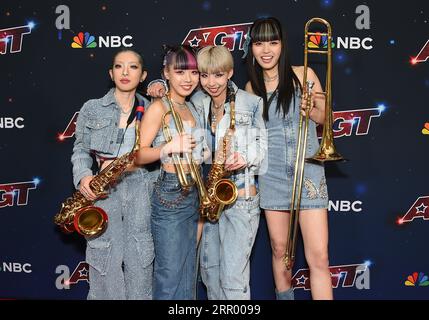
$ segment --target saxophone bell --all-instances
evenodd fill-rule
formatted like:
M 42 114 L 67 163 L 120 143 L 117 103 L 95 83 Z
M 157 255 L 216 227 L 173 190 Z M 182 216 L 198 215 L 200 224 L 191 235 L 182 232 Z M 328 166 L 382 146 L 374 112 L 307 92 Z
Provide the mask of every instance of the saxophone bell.
M 108 216 L 106 212 L 102 208 L 94 206 L 90 206 L 83 208 L 77 212 L 73 221 L 75 230 L 80 234 L 84 236 L 93 236 L 98 235 L 104 232 L 107 226 L 108 222 Z

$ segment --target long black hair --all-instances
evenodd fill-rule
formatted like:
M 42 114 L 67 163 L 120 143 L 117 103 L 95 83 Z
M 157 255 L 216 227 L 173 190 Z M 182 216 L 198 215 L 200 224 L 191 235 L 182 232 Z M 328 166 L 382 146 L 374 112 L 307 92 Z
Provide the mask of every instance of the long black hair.
M 273 17 L 257 19 L 251 27 L 249 32 L 251 39 L 247 56 L 247 67 L 251 85 L 254 93 L 262 98 L 264 103 L 263 114 L 264 120 L 269 121 L 268 111 L 271 100 L 268 101 L 264 80 L 262 68 L 255 60 L 251 47 L 252 43 L 280 40 L 281 44 L 281 52 L 278 64 L 279 81 L 276 93 L 273 93 L 272 98 L 277 94 L 278 98 L 277 101 L 276 112 L 283 111 L 283 118 L 288 114 L 290 102 L 295 99 L 295 90 L 302 90 L 300 82 L 293 70 L 290 61 L 286 39 L 279 21 Z

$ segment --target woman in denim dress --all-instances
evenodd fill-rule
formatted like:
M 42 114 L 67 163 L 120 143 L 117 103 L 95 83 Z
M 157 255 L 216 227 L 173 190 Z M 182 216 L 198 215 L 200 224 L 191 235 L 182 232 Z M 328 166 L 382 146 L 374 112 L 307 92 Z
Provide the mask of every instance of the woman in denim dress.
M 154 279 L 153 298 L 163 300 L 183 300 L 196 299 L 197 226 L 199 217 L 198 211 L 199 205 L 199 197 L 195 184 L 188 190 L 184 190 L 179 182 L 171 156 L 173 154 L 191 153 L 195 162 L 201 164 L 204 158 L 205 138 L 201 118 L 192 104 L 185 100 L 192 93 L 199 83 L 199 75 L 196 58 L 191 49 L 185 46 L 177 46 L 168 50 L 165 56 L 163 74 L 169 85 L 171 101 L 175 110 L 182 120 L 185 132 L 178 135 L 172 116 L 164 117 L 174 139 L 167 143 L 162 130 L 162 116 L 170 107 L 166 98 L 157 100 L 151 105 L 144 118 L 141 125 L 141 148 L 137 157 L 137 163 L 142 164 L 150 163 L 161 159 L 162 167 L 156 184 L 152 201 L 152 231 L 154 239 L 155 249 Z M 188 181 L 192 181 L 188 164 L 185 159 L 181 159 Z
M 87 237 L 86 261 L 89 265 L 89 276 L 90 284 L 88 299 L 104 300 L 109 299 L 151 299 L 154 251 L 150 225 L 151 208 L 150 201 L 155 175 L 144 167 L 131 166 L 110 190 L 107 198 L 96 201 L 95 205 L 105 210 L 109 218 L 107 227 L 104 233 L 97 237 Z M 146 77 L 142 57 L 134 51 L 125 48 L 115 55 L 110 75 L 115 85 L 103 98 L 91 100 L 85 103 L 80 112 L 76 123 L 75 140 L 72 158 L 74 184 L 89 201 L 97 198 L 88 185 L 93 178 L 92 166 L 94 154 L 100 171 L 110 164 L 114 159 L 132 150 L 135 143 L 135 121 L 132 112 L 134 106 L 141 104 L 147 105 L 147 100 L 135 92 L 137 88 Z
M 294 299 L 293 288 L 291 288 L 291 271 L 286 270 L 283 260 L 285 254 L 289 224 L 292 188 L 296 153 L 299 116 L 300 112 L 304 114 L 307 99 L 301 99 L 303 72 L 303 67 L 293 67 L 290 63 L 287 50 L 287 46 L 280 22 L 274 18 L 266 18 L 255 21 L 249 32 L 250 45 L 248 49 L 247 62 L 250 80 L 245 89 L 263 98 L 264 104 L 263 114 L 268 132 L 268 153 L 263 165 L 268 171 L 259 176 L 261 199 L 261 207 L 265 210 L 272 250 L 272 261 L 277 299 Z M 304 242 L 305 255 L 310 271 L 311 292 L 313 299 L 333 299 L 328 257 L 328 195 L 323 165 L 306 163 L 304 171 L 304 184 L 299 215 L 299 221 Z M 317 150 L 319 145 L 316 133 L 316 124 L 323 124 L 325 119 L 325 103 L 323 95 L 312 95 L 311 102 L 307 152 L 306 156 L 312 156 Z M 308 79 L 315 82 L 313 92 L 322 92 L 321 84 L 313 70 L 308 69 Z

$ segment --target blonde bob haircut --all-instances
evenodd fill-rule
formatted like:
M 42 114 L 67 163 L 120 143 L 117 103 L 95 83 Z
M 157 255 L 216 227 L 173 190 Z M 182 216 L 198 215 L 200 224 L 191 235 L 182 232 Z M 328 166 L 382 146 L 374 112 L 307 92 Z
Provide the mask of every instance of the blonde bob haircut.
M 198 67 L 199 72 L 205 73 L 228 72 L 233 69 L 233 58 L 229 50 L 224 46 L 207 46 L 198 51 L 197 57 L 197 61 Z

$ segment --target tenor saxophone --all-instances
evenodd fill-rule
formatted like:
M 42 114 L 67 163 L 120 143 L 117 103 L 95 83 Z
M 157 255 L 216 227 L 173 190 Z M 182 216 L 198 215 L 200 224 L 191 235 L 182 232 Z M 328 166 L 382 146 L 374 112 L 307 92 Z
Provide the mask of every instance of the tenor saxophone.
M 100 198 L 106 197 L 107 191 L 119 178 L 129 165 L 133 163 L 137 152 L 139 149 L 139 128 L 144 110 L 143 106 L 136 107 L 136 122 L 135 126 L 136 138 L 133 150 L 119 157 L 112 162 L 90 181 L 90 188 L 97 197 L 96 200 L 87 200 L 80 191 L 76 191 L 73 195 L 65 200 L 61 206 L 60 212 L 55 215 L 54 219 L 54 223 L 58 225 L 64 233 L 72 233 L 76 231 L 80 234 L 85 236 L 94 237 L 103 233 L 107 226 L 108 222 L 108 215 L 103 209 L 94 205 L 95 201 Z
M 216 150 L 215 157 L 207 178 L 206 188 L 210 201 L 208 205 L 200 205 L 199 212 L 200 210 L 200 216 L 207 219 L 212 222 L 217 222 L 221 215 L 225 205 L 230 205 L 236 201 L 238 194 L 237 187 L 234 182 L 224 177 L 229 173 L 225 169 L 225 162 L 227 154 L 235 129 L 235 93 L 233 88 L 230 88 L 230 125 L 222 141 L 221 150 Z

